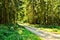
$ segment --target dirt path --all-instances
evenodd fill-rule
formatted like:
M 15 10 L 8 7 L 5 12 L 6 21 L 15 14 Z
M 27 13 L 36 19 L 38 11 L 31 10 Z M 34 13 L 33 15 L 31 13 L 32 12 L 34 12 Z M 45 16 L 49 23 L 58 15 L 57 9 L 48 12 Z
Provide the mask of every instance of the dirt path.
M 38 28 L 31 27 L 27 26 L 29 27 L 25 26 L 27 25 L 19 24 L 23 26 L 28 30 L 37 35 L 41 37 L 45 40 L 60 40 L 60 35 L 53 34 L 48 32 L 46 32 L 42 30 L 38 30 Z

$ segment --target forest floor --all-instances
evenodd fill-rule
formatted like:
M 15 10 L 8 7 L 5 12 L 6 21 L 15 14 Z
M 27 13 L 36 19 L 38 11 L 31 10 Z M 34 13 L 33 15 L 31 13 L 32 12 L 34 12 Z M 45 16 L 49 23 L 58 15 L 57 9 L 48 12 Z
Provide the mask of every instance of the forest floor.
M 21 24 L 19 24 L 25 27 L 27 29 L 33 33 L 34 33 L 39 36 L 43 38 L 45 40 L 60 40 L 60 34 L 56 34 L 49 32 L 42 30 L 39 29 L 35 27 L 28 26 Z
M 42 38 L 34 34 L 28 30 L 23 27 L 23 26 L 16 24 L 0 24 L 0 40 L 42 40 Z

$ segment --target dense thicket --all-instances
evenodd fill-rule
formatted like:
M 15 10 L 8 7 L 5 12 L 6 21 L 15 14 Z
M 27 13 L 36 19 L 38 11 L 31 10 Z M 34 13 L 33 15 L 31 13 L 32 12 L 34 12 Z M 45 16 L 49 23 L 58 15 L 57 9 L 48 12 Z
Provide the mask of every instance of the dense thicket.
M 48 25 L 60 25 L 60 0 L 0 0 L 0 20 L 1 22 L 0 23 L 13 22 L 19 21 L 22 22 L 26 22 L 34 24 Z
M 18 12 L 17 14 L 18 6 L 18 0 L 0 0 L 0 23 L 9 23 L 10 22 L 15 23 L 17 19 L 17 16 Z

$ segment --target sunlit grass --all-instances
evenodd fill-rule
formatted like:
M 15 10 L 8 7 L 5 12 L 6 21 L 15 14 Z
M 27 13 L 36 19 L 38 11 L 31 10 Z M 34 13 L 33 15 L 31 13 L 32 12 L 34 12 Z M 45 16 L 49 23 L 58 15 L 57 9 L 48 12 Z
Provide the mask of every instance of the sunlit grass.
M 45 26 L 47 25 L 42 25 L 34 24 L 36 25 L 32 24 L 28 26 L 39 28 L 38 29 L 38 32 L 40 30 L 44 30 L 44 31 L 53 33 L 58 34 L 60 34 L 60 26 L 55 26 L 51 25 Z
M 29 31 L 23 27 L 17 24 L 0 24 L 0 40 L 42 40 L 42 38 L 37 36 L 37 35 L 34 34 Z
M 45 30 L 43 31 L 51 32 L 56 34 L 60 34 L 60 30 L 55 28 L 50 29 L 52 28 L 40 28 L 40 30 Z
M 23 39 L 24 40 L 41 40 L 43 38 L 41 38 L 27 30 L 23 28 L 22 29 L 18 29 L 18 33 L 22 35 Z

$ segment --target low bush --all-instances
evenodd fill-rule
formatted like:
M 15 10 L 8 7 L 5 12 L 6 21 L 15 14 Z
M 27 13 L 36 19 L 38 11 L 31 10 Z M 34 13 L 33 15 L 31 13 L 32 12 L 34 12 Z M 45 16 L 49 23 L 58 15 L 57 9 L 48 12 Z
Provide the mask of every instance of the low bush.
M 0 27 L 0 40 L 23 40 L 23 37 L 17 32 L 16 31 L 14 28 L 15 28 L 15 26 L 11 24 L 12 25 L 1 24 Z M 9 27 L 10 27 L 10 28 L 9 29 Z M 12 27 L 12 28 L 11 29 L 11 27 Z

